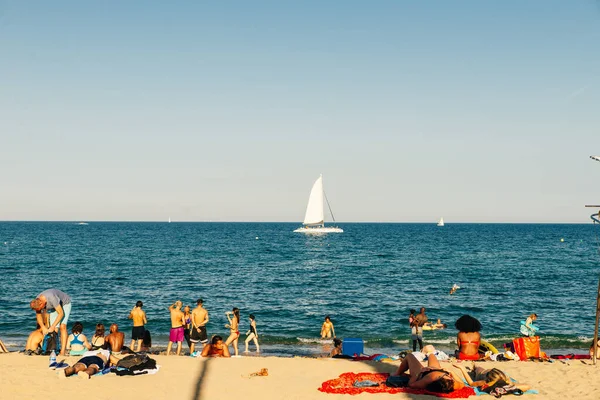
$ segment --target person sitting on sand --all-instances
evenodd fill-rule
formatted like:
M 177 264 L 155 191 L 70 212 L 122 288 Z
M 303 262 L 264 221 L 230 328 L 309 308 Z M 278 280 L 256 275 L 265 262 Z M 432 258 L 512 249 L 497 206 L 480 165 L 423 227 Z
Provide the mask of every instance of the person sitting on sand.
M 457 336 L 457 344 L 459 348 L 457 358 L 461 360 L 479 360 L 479 347 L 481 340 L 481 336 L 479 332 L 481 331 L 482 327 L 478 320 L 468 315 L 463 315 L 456 321 L 455 326 L 459 332 Z
M 334 347 L 330 353 L 329 356 L 332 357 L 338 356 L 342 354 L 342 340 L 336 338 L 335 337 L 333 341 Z
M 83 357 L 75 363 L 72 367 L 68 367 L 58 373 L 59 378 L 65 378 L 75 374 L 83 378 L 88 379 L 93 375 L 101 371 L 112 364 L 115 365 L 119 360 L 115 357 L 107 350 L 103 350 L 99 350 L 89 351 L 83 354 Z
M 124 333 L 118 330 L 118 325 L 113 323 L 110 327 L 110 334 L 105 337 L 104 349 L 108 348 L 111 352 L 111 355 L 114 355 L 120 358 L 123 349 L 124 337 Z
M 229 322 L 225 327 L 230 329 L 230 335 L 226 341 L 226 347 L 233 343 L 234 352 L 235 356 L 238 356 L 238 341 L 240 334 L 239 330 L 240 314 L 238 307 L 234 307 L 231 312 L 225 312 L 226 316 Z
M 260 349 L 258 341 L 258 335 L 256 327 L 256 323 L 255 316 L 252 314 L 249 315 L 250 324 L 250 328 L 246 333 L 247 337 L 245 340 L 245 353 L 248 353 L 248 345 L 251 340 L 253 341 L 256 347 L 256 352 L 259 353 Z
M 83 329 L 83 326 L 81 322 L 78 321 L 73 324 L 72 330 L 72 334 L 69 335 L 67 345 L 67 349 L 70 350 L 70 355 L 81 355 L 92 348 L 91 344 L 88 341 L 87 337 L 82 333 Z
M 42 352 L 41 348 L 45 335 L 42 328 L 38 323 L 35 330 L 31 332 L 27 340 L 24 355 L 30 355 L 34 354 L 38 355 Z M 43 319 L 42 319 L 46 325 L 47 328 L 48 324 L 48 317 L 46 314 Z
M 228 346 L 225 345 L 221 336 L 216 335 L 212 339 L 210 344 L 206 345 L 203 349 L 201 355 L 203 357 L 222 357 L 227 358 L 231 357 L 229 351 Z
M 324 339 L 328 339 L 332 337 L 332 331 L 334 339 L 336 337 L 333 323 L 332 323 L 329 315 L 327 315 L 323 324 L 322 323 L 321 334 L 321 338 Z
M 530 389 L 530 385 L 520 384 L 514 384 L 506 373 L 496 368 L 486 369 L 479 366 L 471 365 L 471 371 L 467 370 L 464 364 L 452 364 L 453 366 L 461 371 L 464 378 L 470 387 L 501 386 L 513 385 L 518 389 L 524 392 Z
M 600 339 L 599 339 L 596 344 L 596 359 L 600 359 Z M 594 358 L 594 345 L 592 342 L 592 344 L 589 351 L 590 357 Z
M 459 390 L 466 387 L 459 376 L 451 371 L 443 370 L 439 362 L 433 353 L 428 356 L 428 366 L 424 368 L 417 358 L 411 353 L 404 358 L 397 371 L 391 375 L 396 376 L 409 372 L 409 376 L 408 387 L 415 389 L 424 389 L 431 392 L 442 393 L 449 393 L 455 390 Z
M 182 302 L 178 300 L 169 307 L 171 322 L 171 328 L 169 338 L 169 342 L 167 347 L 166 356 L 170 355 L 173 343 L 177 343 L 177 348 L 176 355 L 180 355 L 182 347 L 182 343 L 184 339 L 184 334 L 185 318 L 184 314 L 181 310 L 182 306 Z
M 135 306 L 129 314 L 128 318 L 133 320 L 132 337 L 130 346 L 131 350 L 140 351 L 141 346 L 144 335 L 145 327 L 144 327 L 147 322 L 146 314 L 142 309 L 143 305 L 143 301 L 137 301 Z M 134 347 L 135 343 L 138 346 Z
M 148 330 L 145 330 L 144 335 L 142 342 L 141 351 L 144 352 L 149 352 L 152 346 L 151 334 L 150 333 Z
M 96 330 L 93 336 L 91 341 L 92 349 L 95 350 L 100 348 L 103 347 L 105 340 L 105 327 L 102 323 L 98 323 L 96 326 Z

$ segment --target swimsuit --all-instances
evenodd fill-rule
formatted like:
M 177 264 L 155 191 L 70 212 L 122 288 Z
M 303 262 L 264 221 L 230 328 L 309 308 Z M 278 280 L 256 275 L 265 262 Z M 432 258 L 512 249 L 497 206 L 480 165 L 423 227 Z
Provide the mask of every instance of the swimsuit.
M 216 348 L 216 346 L 212 345 L 211 344 L 211 348 L 208 353 L 208 356 L 216 356 L 214 355 L 222 356 L 224 355 L 224 351 L 221 347 L 221 349 Z
M 199 343 L 197 342 L 203 343 L 203 344 L 208 342 L 207 331 L 205 326 L 195 328 L 194 326 L 191 331 L 190 340 L 193 343 Z M 200 330 L 200 332 L 197 331 Z
M 70 355 L 81 355 L 87 351 L 83 344 L 85 344 L 78 337 L 82 334 L 80 333 L 76 335 L 72 334 L 73 338 L 70 342 L 71 349 L 70 351 Z
M 132 329 L 132 340 L 142 340 L 145 332 L 145 330 L 144 326 L 134 326 Z
M 477 353 L 473 355 L 469 355 L 465 354 L 461 351 L 459 351 L 458 359 L 463 360 L 473 360 L 471 361 L 479 360 L 480 358 L 479 354 Z M 467 341 L 465 342 L 461 342 L 461 348 L 463 343 L 466 344 L 473 344 L 478 348 L 481 342 L 477 341 L 471 342 L 472 341 Z
M 169 337 L 169 341 L 172 342 L 182 342 L 184 338 L 184 330 L 183 326 L 180 326 L 175 328 L 171 328 Z
M 98 356 L 87 356 L 82 358 L 76 363 L 80 363 L 85 365 L 86 367 L 95 366 L 100 370 L 104 369 L 104 361 Z

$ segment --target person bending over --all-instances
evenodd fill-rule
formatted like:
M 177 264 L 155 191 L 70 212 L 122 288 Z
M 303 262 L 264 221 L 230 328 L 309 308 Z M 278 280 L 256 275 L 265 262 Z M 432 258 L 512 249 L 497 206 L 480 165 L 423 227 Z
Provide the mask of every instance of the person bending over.
M 87 338 L 82 332 L 83 330 L 83 326 L 81 322 L 78 321 L 73 324 L 72 330 L 72 334 L 68 338 L 67 350 L 70 350 L 70 355 L 82 355 L 87 351 L 91 350 L 92 347 Z
M 223 357 L 227 358 L 231 357 L 229 351 L 228 346 L 225 345 L 221 336 L 216 335 L 212 339 L 210 344 L 206 345 L 202 351 L 201 356 L 204 357 Z
M 101 371 L 105 368 L 110 366 L 110 364 L 115 365 L 118 361 L 117 357 L 112 356 L 108 350 L 95 350 L 84 353 L 82 358 L 75 363 L 72 367 L 68 367 L 58 373 L 59 378 L 65 378 L 76 374 L 81 377 L 89 380 L 91 376 Z
M 416 357 L 412 354 L 408 354 L 404 359 L 396 372 L 391 375 L 396 376 L 409 372 L 409 378 L 408 387 L 415 389 L 424 389 L 431 392 L 442 393 L 449 393 L 455 390 L 459 390 L 465 387 L 461 378 L 450 371 L 442 369 L 439 362 L 434 354 L 428 355 L 428 363 L 427 367 L 423 367 Z
M 57 289 L 48 289 L 39 294 L 35 299 L 30 302 L 30 306 L 36 313 L 36 318 L 39 325 L 42 326 L 44 336 L 49 332 L 60 330 L 60 340 L 61 346 L 60 355 L 64 356 L 66 353 L 66 345 L 68 336 L 67 331 L 67 325 L 71 310 L 71 299 L 69 295 Z M 50 327 L 46 328 L 44 322 L 44 316 L 49 313 L 49 317 Z
M 458 351 L 457 358 L 461 360 L 480 360 L 479 350 L 478 352 L 481 339 L 480 330 L 481 332 L 482 327 L 479 321 L 475 318 L 468 315 L 463 315 L 456 321 L 455 326 L 459 332 L 457 336 L 457 344 L 459 349 Z

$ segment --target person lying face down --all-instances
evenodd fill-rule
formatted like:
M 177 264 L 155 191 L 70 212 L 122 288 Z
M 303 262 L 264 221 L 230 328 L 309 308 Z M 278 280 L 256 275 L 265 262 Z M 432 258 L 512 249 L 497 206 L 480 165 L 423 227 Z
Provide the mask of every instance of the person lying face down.
M 94 350 L 84 353 L 82 358 L 75 363 L 72 367 L 68 367 L 58 373 L 59 378 L 65 378 L 76 374 L 81 377 L 89 380 L 91 376 L 101 371 L 105 368 L 111 365 L 116 365 L 118 359 L 110 354 L 110 351 L 106 350 Z
M 201 356 L 204 357 L 222 357 L 229 358 L 230 356 L 229 350 L 227 346 L 223 342 L 222 336 L 215 335 L 212 339 L 210 344 L 206 345 L 202 351 Z

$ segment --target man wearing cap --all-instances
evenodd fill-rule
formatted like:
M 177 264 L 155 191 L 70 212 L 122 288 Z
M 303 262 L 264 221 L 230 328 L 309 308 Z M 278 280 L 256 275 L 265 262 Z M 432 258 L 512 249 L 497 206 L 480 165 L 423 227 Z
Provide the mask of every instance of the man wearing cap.
M 57 289 L 48 289 L 39 294 L 35 299 L 30 302 L 30 307 L 36 311 L 36 317 L 38 324 L 42 327 L 42 331 L 45 336 L 47 333 L 57 331 L 57 326 L 59 326 L 60 332 L 61 350 L 60 355 L 64 356 L 66 351 L 68 334 L 67 333 L 67 325 L 71 310 L 71 299 L 69 295 Z M 48 329 L 43 321 L 45 313 L 49 314 L 50 325 Z

